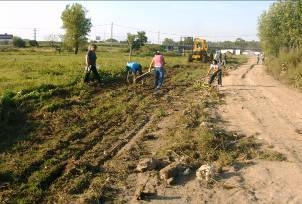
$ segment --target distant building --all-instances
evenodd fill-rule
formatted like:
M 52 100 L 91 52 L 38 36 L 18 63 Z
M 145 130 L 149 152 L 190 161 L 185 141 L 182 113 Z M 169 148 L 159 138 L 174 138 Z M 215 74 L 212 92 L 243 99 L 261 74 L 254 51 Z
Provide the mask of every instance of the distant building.
M 256 53 L 254 51 L 248 50 L 244 50 L 242 53 L 242 55 L 253 55 Z
M 174 45 L 163 45 L 165 46 L 165 50 L 168 51 L 173 51 L 174 49 Z
M 234 54 L 234 49 L 221 49 L 221 52 L 222 54 L 227 53 Z
M 13 35 L 12 34 L 8 34 L 7 33 L 3 34 L 0 34 L 0 44 L 2 44 L 6 45 L 10 43 L 10 41 L 11 43 L 13 39 Z
M 236 49 L 235 51 L 235 55 L 240 55 L 241 54 L 241 50 L 240 49 Z

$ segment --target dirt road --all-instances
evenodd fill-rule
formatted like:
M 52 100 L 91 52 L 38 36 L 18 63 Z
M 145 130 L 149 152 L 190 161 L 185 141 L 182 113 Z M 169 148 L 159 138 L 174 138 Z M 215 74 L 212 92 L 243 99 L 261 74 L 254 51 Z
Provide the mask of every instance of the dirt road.
M 182 184 L 168 188 L 160 185 L 156 187 L 158 194 L 162 196 L 152 200 L 151 203 L 265 203 L 302 203 L 302 197 L 301 191 L 302 181 L 302 105 L 302 94 L 297 91 L 287 87 L 269 76 L 265 71 L 265 67 L 261 65 L 255 65 L 255 59 L 250 58 L 248 62 L 237 69 L 229 73 L 229 75 L 223 78 L 223 86 L 219 90 L 224 96 L 225 103 L 219 109 L 217 113 L 222 119 L 220 126 L 230 132 L 236 132 L 249 136 L 254 136 L 262 144 L 264 148 L 284 154 L 288 160 L 284 161 L 272 161 L 260 159 L 254 159 L 246 165 L 236 164 L 229 168 L 221 174 L 218 183 L 212 188 L 208 188 L 199 184 L 194 175 Z
M 302 94 L 298 91 L 287 87 L 266 74 L 264 65 L 256 65 L 256 59 L 250 58 L 247 64 L 232 72 L 228 76 L 223 79 L 223 86 L 220 91 L 225 94 L 225 104 L 220 107 L 219 113 L 223 120 L 223 125 L 227 130 L 234 131 L 238 131 L 248 136 L 253 135 L 268 147 L 282 153 L 287 157 L 287 162 L 256 160 L 253 165 L 241 169 L 236 172 L 234 178 L 230 177 L 231 182 L 235 183 L 239 187 L 226 191 L 218 191 L 211 200 L 219 202 L 240 203 L 302 203 L 302 191 L 301 187 L 302 183 Z

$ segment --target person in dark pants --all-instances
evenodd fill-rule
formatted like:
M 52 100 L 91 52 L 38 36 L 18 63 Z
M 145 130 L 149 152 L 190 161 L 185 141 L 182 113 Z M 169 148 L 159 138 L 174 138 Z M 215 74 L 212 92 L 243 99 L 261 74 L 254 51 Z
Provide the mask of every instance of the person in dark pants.
M 260 60 L 260 54 L 257 54 L 257 64 L 259 64 Z
M 92 72 L 97 80 L 100 86 L 101 84 L 101 79 L 99 74 L 96 68 L 96 59 L 97 59 L 95 51 L 96 51 L 97 47 L 95 44 L 91 44 L 89 47 L 89 49 L 86 55 L 86 73 L 84 78 L 84 82 L 87 83 L 89 82 L 90 73 Z
M 154 66 L 155 84 L 155 88 L 156 90 L 160 89 L 163 83 L 164 79 L 164 69 L 165 61 L 163 55 L 158 51 L 157 50 L 153 58 L 149 67 L 149 72 L 151 71 L 151 67 Z
M 217 60 L 213 60 L 212 65 L 211 63 L 210 68 L 207 74 L 207 76 L 210 75 L 210 78 L 208 84 L 211 85 L 215 79 L 217 75 L 218 81 L 218 85 L 222 86 L 222 69 L 220 63 L 217 62 Z
M 227 60 L 227 56 L 225 52 L 222 57 L 221 65 L 224 66 L 226 66 Z

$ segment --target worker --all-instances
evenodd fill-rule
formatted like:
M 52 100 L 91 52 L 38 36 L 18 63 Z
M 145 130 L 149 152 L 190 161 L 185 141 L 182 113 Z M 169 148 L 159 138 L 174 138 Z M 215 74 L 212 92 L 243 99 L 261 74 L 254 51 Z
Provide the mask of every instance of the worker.
M 84 82 L 87 83 L 89 82 L 90 73 L 93 72 L 94 76 L 97 80 L 100 86 L 101 84 L 101 79 L 99 74 L 96 68 L 96 59 L 97 59 L 95 51 L 96 51 L 97 47 L 95 44 L 91 44 L 88 49 L 89 49 L 86 55 L 86 73 L 84 78 Z
M 221 65 L 224 66 L 226 66 L 227 60 L 227 56 L 225 52 L 222 57 Z
M 210 61 L 213 61 L 214 57 L 213 51 L 212 53 L 211 51 L 209 58 Z
M 164 70 L 165 60 L 162 54 L 158 51 L 156 51 L 154 56 L 149 67 L 149 71 L 150 73 L 151 69 L 153 65 L 155 69 L 154 68 L 155 84 L 155 88 L 156 90 L 160 89 L 163 83 L 164 79 Z
M 127 83 L 129 83 L 129 75 L 132 74 L 133 76 L 133 83 L 137 82 L 136 81 L 136 79 L 138 74 L 141 75 L 142 73 L 142 67 L 140 63 L 136 62 L 127 62 L 126 66 L 127 76 Z
M 217 62 L 217 63 L 220 62 L 221 62 L 221 55 L 220 51 L 216 51 L 215 55 L 214 56 L 214 60 L 218 61 Z
M 218 78 L 218 85 L 222 86 L 222 71 L 221 64 L 217 62 L 218 61 L 214 59 L 208 71 L 207 76 L 211 75 L 210 76 L 208 84 L 211 85 L 215 79 L 217 75 Z
M 264 53 L 262 53 L 261 56 L 261 64 L 264 64 L 265 58 Z
M 257 57 L 257 64 L 259 64 L 260 60 L 260 54 L 258 52 Z

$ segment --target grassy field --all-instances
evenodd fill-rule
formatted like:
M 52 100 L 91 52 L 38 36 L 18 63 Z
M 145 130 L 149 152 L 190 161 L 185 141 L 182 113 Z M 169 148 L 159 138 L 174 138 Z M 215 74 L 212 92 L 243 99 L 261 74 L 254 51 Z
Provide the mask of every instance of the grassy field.
M 0 61 L 0 70 L 2 74 L 0 81 L 0 95 L 6 90 L 20 91 L 22 89 L 32 88 L 44 84 L 64 85 L 73 82 L 83 76 L 85 63 L 85 53 L 81 53 L 77 55 L 66 53 L 59 54 L 52 52 L 37 52 L 20 51 L 16 52 L 4 52 L 0 53 L 1 60 Z M 97 63 L 101 72 L 105 72 L 114 76 L 122 73 L 128 58 L 127 53 L 111 52 L 97 52 L 98 59 Z M 148 58 L 142 58 L 134 57 L 133 60 L 137 60 L 143 64 L 143 66 L 148 66 L 150 59 Z
M 8 90 L 17 92 L 26 89 L 34 88 L 43 84 L 66 85 L 79 80 L 83 77 L 85 64 L 85 52 L 80 52 L 77 56 L 70 53 L 62 53 L 60 54 L 51 50 L 37 49 L 29 48 L 12 52 L 0 52 L 0 70 L 1 74 L 0 79 L 0 95 Z M 128 59 L 128 54 L 125 49 L 115 48 L 100 47 L 97 53 L 97 65 L 105 82 L 115 79 L 121 81 L 124 77 L 124 68 Z M 172 67 L 175 65 L 186 64 L 187 58 L 186 56 L 166 56 L 167 65 Z M 134 55 L 131 60 L 140 62 L 146 71 L 150 63 L 152 56 Z M 235 62 L 230 59 L 230 64 L 241 63 L 237 58 Z
M 257 145 L 252 141 L 238 140 L 240 143 L 224 147 L 219 139 L 223 135 L 225 139 L 223 142 L 231 141 L 238 138 L 223 132 L 199 127 L 201 120 L 207 120 L 209 116 L 204 113 L 204 109 L 219 103 L 220 97 L 216 92 L 203 86 L 201 79 L 207 71 L 208 64 L 202 64 L 198 62 L 188 63 L 185 57 L 166 57 L 167 64 L 166 69 L 167 75 L 162 93 L 158 95 L 154 94 L 153 80 L 149 77 L 145 85 L 126 85 L 124 81 L 123 68 L 128 58 L 127 53 L 115 51 L 105 51 L 97 53 L 99 67 L 103 77 L 104 87 L 98 88 L 92 84 L 87 86 L 82 83 L 85 53 L 75 55 L 21 50 L 14 52 L 1 52 L 0 101 L 0 201 L 6 203 L 39 203 L 56 202 L 60 203 L 70 201 L 78 202 L 82 199 L 87 203 L 97 203 L 105 199 L 115 199 L 125 178 L 134 172 L 133 166 L 137 164 L 138 160 L 155 153 L 140 145 L 129 150 L 127 165 L 109 165 L 115 162 L 122 164 L 119 160 L 115 160 L 115 156 L 120 149 L 149 122 L 153 120 L 154 126 L 150 125 L 146 133 L 151 132 L 156 128 L 156 124 L 167 116 L 167 111 L 177 105 L 180 101 L 187 100 L 179 106 L 193 113 L 187 120 L 182 116 L 177 119 L 179 125 L 167 135 L 166 139 L 170 144 L 156 153 L 158 157 L 166 156 L 169 148 L 176 152 L 183 151 L 192 156 L 196 165 L 206 161 L 220 161 L 224 166 L 239 158 L 255 156 L 255 149 Z M 198 106 L 186 107 L 192 99 L 187 97 L 189 93 L 196 92 L 204 97 Z M 141 62 L 144 68 L 149 65 L 151 57 L 142 57 L 134 56 L 133 60 Z M 243 57 L 232 57 L 230 65 L 236 66 L 245 61 Z M 112 178 L 110 185 L 105 184 L 108 178 Z M 201 158 L 197 155 L 209 155 Z

